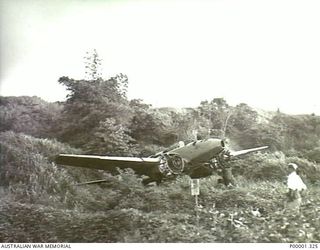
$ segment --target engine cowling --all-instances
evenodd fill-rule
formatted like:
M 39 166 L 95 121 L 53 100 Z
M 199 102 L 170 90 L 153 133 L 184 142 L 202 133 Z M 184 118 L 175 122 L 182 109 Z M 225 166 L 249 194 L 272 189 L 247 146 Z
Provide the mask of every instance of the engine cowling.
M 183 172 L 185 164 L 184 161 L 180 155 L 172 153 L 168 154 L 166 154 L 162 155 L 159 168 L 160 172 L 166 176 L 175 175 L 181 174 Z

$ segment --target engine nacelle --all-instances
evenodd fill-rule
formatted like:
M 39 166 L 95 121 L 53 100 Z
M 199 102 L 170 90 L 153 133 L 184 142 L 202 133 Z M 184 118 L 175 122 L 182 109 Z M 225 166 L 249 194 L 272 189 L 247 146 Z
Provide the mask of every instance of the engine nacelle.
M 216 158 L 217 162 L 217 166 L 220 168 L 224 168 L 227 161 L 228 162 L 231 158 L 230 151 L 226 149 L 224 149 Z
M 163 154 L 161 157 L 159 169 L 161 173 L 165 176 L 176 175 L 180 174 L 183 172 L 185 163 L 184 162 L 180 155 L 172 153 L 168 154 Z

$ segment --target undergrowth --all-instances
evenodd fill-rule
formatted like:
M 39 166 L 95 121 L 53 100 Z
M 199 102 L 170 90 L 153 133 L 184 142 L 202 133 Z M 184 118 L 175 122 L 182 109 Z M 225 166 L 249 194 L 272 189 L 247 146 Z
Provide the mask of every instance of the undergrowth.
M 286 156 L 280 153 L 270 154 L 257 154 L 233 163 L 238 187 L 228 188 L 217 184 L 218 175 L 200 179 L 200 192 L 197 208 L 195 204 L 195 198 L 190 191 L 190 178 L 183 176 L 171 181 L 145 187 L 141 183 L 142 177 L 138 177 L 130 170 L 120 171 L 119 175 L 113 176 L 105 172 L 57 166 L 51 161 L 59 153 L 79 153 L 79 151 L 59 142 L 35 138 L 21 134 L 6 132 L 0 134 L 1 148 L 0 185 L 0 242 L 171 242 L 319 242 L 320 223 L 318 219 L 320 212 L 319 186 L 315 178 L 319 175 L 319 166 L 304 159 Z M 301 211 L 289 211 L 286 206 L 285 167 L 288 162 L 295 162 L 301 166 L 303 176 L 309 188 L 304 195 Z M 76 183 L 102 178 L 107 181 L 97 185 L 76 186 Z

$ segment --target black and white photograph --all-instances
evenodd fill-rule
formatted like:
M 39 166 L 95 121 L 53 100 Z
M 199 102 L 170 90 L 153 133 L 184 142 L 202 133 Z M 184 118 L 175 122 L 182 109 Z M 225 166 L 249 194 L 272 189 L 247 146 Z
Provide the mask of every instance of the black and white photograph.
M 236 243 L 248 243 L 250 247 L 284 245 L 283 249 L 293 248 L 320 249 L 320 10 L 320 0 L 77 0 L 0 0 L 0 248 L 56 248 L 72 249 L 74 243 L 102 243 L 103 249 L 117 243 L 123 243 L 130 248 L 136 243 L 160 243 L 155 245 L 175 247 L 167 243 L 215 243 L 200 245 L 204 247 L 222 246 L 238 248 Z

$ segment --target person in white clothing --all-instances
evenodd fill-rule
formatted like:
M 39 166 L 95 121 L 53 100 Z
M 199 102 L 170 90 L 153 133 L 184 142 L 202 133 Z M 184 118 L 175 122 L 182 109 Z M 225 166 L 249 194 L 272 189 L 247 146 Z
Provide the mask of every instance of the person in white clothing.
M 307 188 L 305 184 L 301 178 L 297 173 L 298 166 L 294 163 L 290 163 L 288 164 L 290 173 L 287 178 L 287 186 L 289 190 L 288 195 L 290 201 L 293 201 L 297 199 L 301 199 L 301 191 L 306 190 Z

